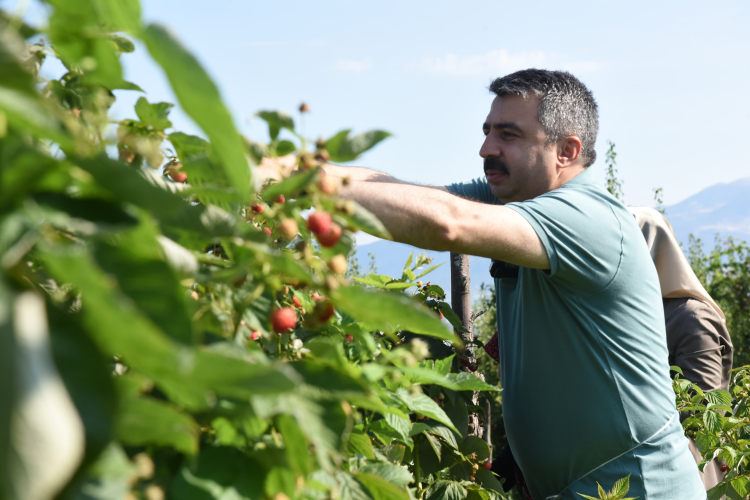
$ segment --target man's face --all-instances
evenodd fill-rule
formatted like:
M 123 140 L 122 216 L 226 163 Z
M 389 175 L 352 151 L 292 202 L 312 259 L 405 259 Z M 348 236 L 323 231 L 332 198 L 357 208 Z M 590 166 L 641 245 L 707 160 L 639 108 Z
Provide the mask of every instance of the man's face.
M 504 203 L 523 201 L 533 198 L 551 190 L 554 179 L 556 160 L 556 145 L 547 145 L 545 132 L 537 117 L 538 113 L 539 100 L 537 96 L 531 95 L 526 98 L 519 96 L 499 96 L 495 98 L 483 127 L 486 138 L 480 150 L 480 156 L 485 159 L 484 166 L 486 177 L 493 194 Z

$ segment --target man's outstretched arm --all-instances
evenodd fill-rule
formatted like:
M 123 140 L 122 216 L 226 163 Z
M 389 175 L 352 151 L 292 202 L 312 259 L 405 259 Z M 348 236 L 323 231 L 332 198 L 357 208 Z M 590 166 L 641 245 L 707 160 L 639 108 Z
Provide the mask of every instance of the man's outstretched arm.
M 550 265 L 546 250 L 533 228 L 525 218 L 511 208 L 474 202 L 453 195 L 444 190 L 402 183 L 392 183 L 384 186 L 380 183 L 355 180 L 339 191 L 340 196 L 355 200 L 373 213 L 380 219 L 396 241 L 427 249 L 475 255 L 501 260 L 520 266 L 541 269 L 549 269 Z

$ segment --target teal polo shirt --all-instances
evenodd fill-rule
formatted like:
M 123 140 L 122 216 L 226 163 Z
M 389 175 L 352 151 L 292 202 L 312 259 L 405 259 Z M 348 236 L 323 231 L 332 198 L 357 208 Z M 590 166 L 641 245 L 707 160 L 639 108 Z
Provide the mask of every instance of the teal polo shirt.
M 518 276 L 495 279 L 504 422 L 508 441 L 535 499 L 580 499 L 576 492 L 598 497 L 596 482 L 608 490 L 617 480 L 631 474 L 629 496 L 647 500 L 702 500 L 707 497 L 677 414 L 669 373 L 664 314 L 658 277 L 640 229 L 627 209 L 595 181 L 593 171 L 589 168 L 560 188 L 524 202 L 505 205 L 522 215 L 534 228 L 549 255 L 550 270 L 519 268 Z M 451 193 L 484 203 L 501 204 L 492 194 L 485 178 L 446 186 Z

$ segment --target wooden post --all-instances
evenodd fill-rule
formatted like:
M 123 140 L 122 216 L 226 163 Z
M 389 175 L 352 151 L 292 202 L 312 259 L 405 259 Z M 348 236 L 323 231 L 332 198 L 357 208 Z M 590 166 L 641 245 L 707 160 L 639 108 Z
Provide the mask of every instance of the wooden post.
M 473 322 L 471 297 L 469 256 L 450 252 L 451 270 L 451 306 L 468 332 L 461 332 L 460 335 L 466 344 L 466 349 L 461 359 L 461 363 L 464 368 L 483 379 L 482 375 L 477 375 L 476 371 L 477 367 L 474 345 L 468 343 L 473 341 Z M 475 436 L 482 437 L 484 431 L 479 423 L 479 417 L 477 412 L 469 413 L 468 433 Z M 474 392 L 472 398 L 472 405 L 478 405 L 478 392 Z

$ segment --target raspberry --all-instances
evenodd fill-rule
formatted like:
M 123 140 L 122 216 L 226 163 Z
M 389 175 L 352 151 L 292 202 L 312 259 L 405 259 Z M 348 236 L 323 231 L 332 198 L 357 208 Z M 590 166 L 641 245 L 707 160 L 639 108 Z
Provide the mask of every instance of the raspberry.
M 723 465 L 721 465 L 720 468 L 721 471 L 724 472 L 728 471 L 729 467 L 725 464 Z
M 338 254 L 331 258 L 328 265 L 329 269 L 336 274 L 342 275 L 347 272 L 348 264 L 346 257 L 342 254 Z
M 252 331 L 250 337 L 252 341 L 257 341 L 261 336 L 260 332 L 256 331 Z
M 299 109 L 300 113 L 308 113 L 310 110 L 310 108 L 308 104 L 304 102 L 300 104 Z
M 320 322 L 326 322 L 334 315 L 335 311 L 334 305 L 329 302 L 325 302 L 327 303 L 322 303 L 315 309 L 319 309 L 320 312 L 319 317 Z
M 486 461 L 483 465 L 484 469 L 489 470 L 492 468 L 492 463 L 490 461 Z
M 169 175 L 177 182 L 185 182 L 187 179 L 187 174 L 184 172 L 177 171 Z
M 297 307 L 302 307 L 302 305 L 299 299 L 295 296 L 293 296 L 292 299 L 293 304 Z
M 329 248 L 335 246 L 339 240 L 342 234 L 342 230 L 341 227 L 334 223 L 330 228 L 328 232 L 321 234 L 316 235 L 319 242 L 323 247 Z
M 284 307 L 273 311 L 270 316 L 270 320 L 273 330 L 278 333 L 284 333 L 290 331 L 295 327 L 297 320 L 296 314 L 293 309 Z
M 286 238 L 290 240 L 294 238 L 297 234 L 299 229 L 297 224 L 295 220 L 291 219 L 284 219 L 278 227 L 279 232 Z
M 275 201 L 280 204 L 281 204 L 285 203 L 285 199 L 284 195 L 279 195 L 276 199 Z
M 272 236 L 272 231 L 269 227 L 265 227 L 264 230 L 264 231 L 269 237 Z
M 317 303 L 320 299 L 321 297 L 318 292 L 314 292 L 312 295 L 312 299 Z
M 262 213 L 264 210 L 264 206 L 261 204 L 252 204 L 251 207 L 252 211 L 256 213 Z
M 351 343 L 353 340 L 353 335 L 349 333 L 347 334 L 346 335 L 346 341 L 347 343 Z
M 307 220 L 308 229 L 317 236 L 328 233 L 331 229 L 333 223 L 330 215 L 326 212 L 317 211 L 310 215 Z
M 320 179 L 318 183 L 318 187 L 320 191 L 328 195 L 332 195 L 336 193 L 337 186 L 334 180 L 329 177 L 325 176 Z

